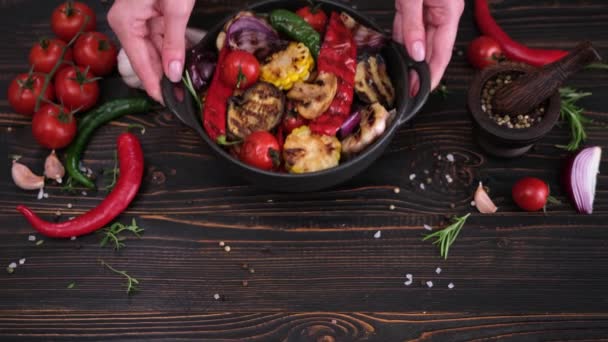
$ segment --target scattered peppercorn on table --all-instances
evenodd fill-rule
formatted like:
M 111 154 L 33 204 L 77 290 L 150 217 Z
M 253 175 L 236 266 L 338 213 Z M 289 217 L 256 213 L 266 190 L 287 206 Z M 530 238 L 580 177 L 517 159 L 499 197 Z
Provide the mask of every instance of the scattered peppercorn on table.
M 101 204 L 109 191 L 82 187 L 69 193 L 56 184 L 45 187 L 46 196 L 17 188 L 10 179 L 11 155 L 35 171 L 43 170 L 44 158 L 51 152 L 36 145 L 28 117 L 14 113 L 6 100 L 0 104 L 0 151 L 6 156 L 0 186 L 0 260 L 7 270 L 0 277 L 0 340 L 43 340 L 166 339 L 282 341 L 327 341 L 480 340 L 490 338 L 588 340 L 608 337 L 608 303 L 604 300 L 608 265 L 608 180 L 603 156 L 592 215 L 579 215 L 570 203 L 560 178 L 567 152 L 554 146 L 569 144 L 569 125 L 557 127 L 522 158 L 506 160 L 487 157 L 475 143 L 472 121 L 466 107 L 466 93 L 474 72 L 465 55 L 469 42 L 480 34 L 474 22 L 474 1 L 467 1 L 452 59 L 441 86 L 411 123 L 399 130 L 387 152 L 364 173 L 341 186 L 316 193 L 290 194 L 257 190 L 227 172 L 196 133 L 185 127 L 167 111 L 147 109 L 148 113 L 124 116 L 94 131 L 83 154 L 70 167 L 98 178 L 120 179 L 115 164 L 116 141 L 130 123 L 145 126 L 145 134 L 133 129 L 143 151 L 143 179 L 133 203 L 105 229 L 72 239 L 55 239 L 39 234 L 15 208 L 25 204 L 50 226 L 78 217 Z M 603 0 L 513 1 L 488 3 L 492 15 L 501 28 L 517 41 L 538 48 L 569 50 L 582 40 L 591 40 L 602 56 L 608 56 L 608 7 Z M 16 0 L 0 3 L 0 35 L 5 35 L 0 60 L 5 76 L 0 82 L 5 94 L 13 77 L 27 70 L 27 49 L 49 30 L 47 15 L 62 1 Z M 608 70 L 583 71 L 566 85 L 593 93 L 578 102 L 587 118 L 608 124 Z M 523 213 L 511 199 L 511 188 L 518 179 L 530 176 L 544 180 L 560 204 L 548 204 L 546 212 Z M 242 9 L 248 2 L 198 0 L 190 24 L 206 28 L 233 10 Z M 347 1 L 391 30 L 395 1 Z M 106 76 L 100 84 L 101 103 L 137 95 L 116 76 Z M 495 214 L 480 214 L 471 200 L 481 180 L 498 210 Z M 284 145 L 312 149 L 298 140 L 315 132 L 335 132 L 336 125 L 328 120 L 323 126 L 300 128 Z M 607 128 L 588 124 L 586 146 L 608 147 Z M 113 37 L 104 19 L 111 2 L 85 1 L 97 14 L 97 29 Z M 293 160 L 288 168 L 302 173 L 314 163 L 337 164 L 338 154 L 323 160 Z M 302 42 L 320 61 L 323 70 L 323 44 L 308 35 Z M 215 117 L 204 127 L 218 136 L 225 134 L 225 117 Z M 452 245 L 432 245 L 439 234 L 423 239 L 443 228 Z M 227 91 L 221 91 L 210 107 L 226 105 Z M 273 83 L 273 70 L 261 70 L 261 76 Z M 337 102 L 330 107 L 342 116 L 348 115 Z M 354 85 L 337 78 L 337 90 Z M 275 13 L 275 20 L 285 20 L 286 13 Z M 293 70 L 294 83 L 304 76 Z M 496 31 L 487 17 L 487 31 Z M 363 66 L 373 69 L 372 57 Z M 382 93 L 384 101 L 394 95 Z

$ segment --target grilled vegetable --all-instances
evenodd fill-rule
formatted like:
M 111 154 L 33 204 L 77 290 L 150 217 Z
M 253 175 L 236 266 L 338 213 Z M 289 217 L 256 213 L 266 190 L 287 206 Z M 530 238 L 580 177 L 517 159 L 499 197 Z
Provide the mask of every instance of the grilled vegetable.
M 314 66 L 314 61 L 309 50 L 304 44 L 291 42 L 285 50 L 279 51 L 271 56 L 268 63 L 264 64 L 261 68 L 261 73 L 260 77 L 263 81 L 271 83 L 280 89 L 289 91 L 296 82 L 304 81 L 308 79 Z
M 353 154 L 358 153 L 375 141 L 378 137 L 382 135 L 386 129 L 388 121 L 391 117 L 390 113 L 379 103 L 374 103 L 361 111 L 361 116 L 360 129 L 347 137 L 342 142 L 342 152 L 346 154 Z
M 226 32 L 226 37 L 229 47 L 234 50 L 242 50 L 255 55 L 259 60 L 263 60 L 271 54 L 280 49 L 284 48 L 288 43 L 280 39 L 278 33 L 263 19 L 253 16 L 245 15 L 235 20 L 228 28 Z
M 253 12 L 249 11 L 242 11 L 238 13 L 224 25 L 223 29 L 218 35 L 216 39 L 216 46 L 218 50 L 219 51 L 223 50 L 221 49 L 226 45 L 227 37 L 227 32 L 230 26 L 236 21 L 240 18 L 245 17 L 254 17 L 255 15 Z
M 379 52 L 386 44 L 390 40 L 385 35 L 372 29 L 360 24 L 353 18 L 343 11 L 340 15 L 341 20 L 347 28 L 351 31 L 358 50 L 368 52 Z
M 285 103 L 285 98 L 283 93 L 271 84 L 263 82 L 259 82 L 249 88 L 245 92 L 241 97 L 233 97 L 229 100 L 228 109 L 228 118 L 227 122 L 229 132 L 236 137 L 243 139 L 255 131 L 270 131 L 279 124 L 284 111 Z
M 283 155 L 286 169 L 291 173 L 304 173 L 320 171 L 334 167 L 338 165 L 340 157 L 341 144 L 337 138 L 331 136 L 312 134 L 308 126 L 303 126 L 293 130 L 291 134 L 286 138 L 283 148 Z
M 357 66 L 355 78 L 355 91 L 361 101 L 371 104 L 377 102 L 388 108 L 393 106 L 395 98 L 395 90 L 389 77 L 386 70 L 386 65 L 380 56 L 371 56 L 359 62 Z
M 272 26 L 292 39 L 303 43 L 308 47 L 315 58 L 318 56 L 321 45 L 321 37 L 319 33 L 302 18 L 295 13 L 284 9 L 278 9 L 271 12 L 270 19 Z
M 315 119 L 325 112 L 329 107 L 337 91 L 338 80 L 334 73 L 320 72 L 315 81 L 311 83 L 298 82 L 294 86 L 287 94 L 287 98 L 291 99 L 296 101 L 296 110 L 301 116 L 307 119 Z

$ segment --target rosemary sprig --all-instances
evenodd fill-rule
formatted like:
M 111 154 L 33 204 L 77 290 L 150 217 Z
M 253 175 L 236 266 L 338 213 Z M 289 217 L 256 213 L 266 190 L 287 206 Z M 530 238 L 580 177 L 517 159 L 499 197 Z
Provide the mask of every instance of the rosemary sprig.
M 132 277 L 125 271 L 121 271 L 114 268 L 110 265 L 105 262 L 105 261 L 101 260 L 101 265 L 105 266 L 106 267 L 113 272 L 120 275 L 124 276 L 127 280 L 127 294 L 131 294 L 139 289 L 135 286 L 139 284 L 139 282 L 136 278 Z
M 115 222 L 109 227 L 104 228 L 101 232 L 104 236 L 100 242 L 100 246 L 103 247 L 107 245 L 110 241 L 113 244 L 114 250 L 118 251 L 121 248 L 126 246 L 123 242 L 126 238 L 123 236 L 119 236 L 122 232 L 126 231 L 130 232 L 139 238 L 141 238 L 141 233 L 145 230 L 139 227 L 133 218 L 130 225 L 125 225 L 119 222 Z
M 114 164 L 112 169 L 110 170 L 104 170 L 104 178 L 105 178 L 107 182 L 110 177 L 111 179 L 110 184 L 104 187 L 104 190 L 109 191 L 113 189 L 116 184 L 118 177 L 119 173 L 117 155 L 116 151 L 115 150 L 114 157 Z
M 191 78 L 188 72 L 186 70 L 182 79 L 182 80 L 186 88 L 194 98 L 197 104 L 199 110 L 202 109 L 203 105 L 201 100 L 199 96 L 194 88 Z
M 583 108 L 576 105 L 576 101 L 593 94 L 589 92 L 581 92 L 569 87 L 559 88 L 559 92 L 561 97 L 561 107 L 560 116 L 562 121 L 566 121 L 570 124 L 571 137 L 570 142 L 566 145 L 556 145 L 556 147 L 572 151 L 578 150 L 581 144 L 586 140 L 587 136 L 585 129 L 585 124 L 591 124 L 593 121 L 583 116 Z
M 470 213 L 462 217 L 453 217 L 453 223 L 443 229 L 427 235 L 423 238 L 423 242 L 429 239 L 435 239 L 434 244 L 438 244 L 440 248 L 440 256 L 447 259 L 450 246 L 453 244 L 459 234 L 465 223 L 467 219 L 470 215 Z
M 448 95 L 450 92 L 448 88 L 445 84 L 441 83 L 440 83 L 438 87 L 433 91 L 433 93 L 438 94 L 440 94 L 444 100 L 447 99 Z

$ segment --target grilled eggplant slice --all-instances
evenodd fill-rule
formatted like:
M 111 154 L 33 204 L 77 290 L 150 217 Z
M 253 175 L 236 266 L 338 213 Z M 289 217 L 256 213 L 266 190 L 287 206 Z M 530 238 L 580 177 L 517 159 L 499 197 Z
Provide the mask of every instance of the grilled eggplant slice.
M 313 83 L 297 82 L 287 94 L 287 98 L 291 99 L 296 101 L 296 110 L 304 118 L 312 120 L 323 114 L 330 106 L 336 94 L 338 83 L 337 77 L 332 73 L 320 72 Z
M 228 116 L 227 123 L 229 132 L 235 137 L 243 139 L 255 131 L 269 131 L 275 128 L 279 124 L 285 108 L 285 96 L 280 90 L 271 84 L 263 82 L 258 82 L 245 91 L 241 96 L 232 97 L 229 101 L 227 114 Z
M 359 130 L 345 138 L 342 142 L 342 152 L 347 155 L 359 153 L 373 142 L 384 133 L 392 116 L 380 103 L 373 103 L 361 111 L 361 121 Z
M 358 63 L 355 78 L 355 91 L 361 101 L 371 104 L 377 102 L 388 108 L 392 108 L 395 100 L 395 90 L 389 77 L 386 70 L 386 65 L 380 55 L 375 56 L 369 56 Z
M 287 136 L 283 149 L 283 153 L 286 169 L 291 173 L 306 173 L 319 171 L 337 166 L 339 163 L 341 146 L 340 141 L 335 137 L 331 136 L 312 134 L 308 126 L 302 126 L 293 130 L 291 134 Z

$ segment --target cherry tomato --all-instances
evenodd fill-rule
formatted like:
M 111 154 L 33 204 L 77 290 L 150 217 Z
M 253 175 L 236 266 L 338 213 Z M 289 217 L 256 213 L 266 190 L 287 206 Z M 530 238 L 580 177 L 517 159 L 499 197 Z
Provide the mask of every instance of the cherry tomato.
M 97 80 L 91 72 L 86 70 L 86 68 L 78 66 L 63 69 L 56 75 L 55 84 L 57 99 L 67 108 L 71 110 L 80 110 L 85 111 L 93 107 L 97 102 L 99 95 L 99 88 Z
M 302 126 L 306 124 L 307 122 L 308 121 L 301 116 L 296 114 L 295 115 L 291 113 L 288 112 L 283 118 L 282 123 L 283 133 L 284 131 L 285 135 L 289 135 L 293 130 Z
M 74 55 L 74 61 L 81 66 L 89 66 L 91 72 L 98 76 L 104 76 L 112 72 L 117 62 L 117 56 L 118 52 L 116 47 L 105 34 L 97 32 L 88 32 L 80 35 L 75 44 L 73 53 Z
M 310 7 L 312 6 L 306 6 L 297 10 L 296 14 L 301 17 L 316 31 L 320 33 L 324 32 L 326 28 L 328 18 L 325 12 L 318 8 L 318 6 Z
M 240 151 L 240 159 L 246 164 L 265 170 L 271 170 L 280 165 L 280 157 L 279 152 L 280 148 L 277 140 L 271 133 L 264 131 L 258 131 L 250 134 L 245 140 Z
M 529 211 L 537 211 L 545 207 L 549 196 L 549 187 L 543 180 L 532 177 L 525 177 L 515 183 L 512 189 L 512 196 L 514 201 L 522 210 Z
M 221 73 L 220 75 L 223 82 L 228 86 L 239 89 L 245 89 L 256 83 L 259 77 L 260 65 L 256 58 L 250 53 L 239 50 L 234 50 L 228 54 L 221 69 Z
M 50 73 L 61 57 L 62 50 L 66 45 L 63 41 L 55 39 L 42 39 L 31 48 L 29 56 L 29 61 L 35 71 L 45 73 Z M 72 49 L 68 48 L 62 60 L 66 63 L 72 61 Z
M 45 75 L 38 73 L 25 73 L 23 74 L 19 74 L 11 83 L 8 90 L 8 101 L 12 108 L 18 113 L 31 116 L 34 112 L 37 98 L 42 92 L 43 84 L 44 86 Z M 46 100 L 53 101 L 55 97 L 54 89 L 52 83 L 49 83 L 45 91 L 44 97 Z
M 71 1 L 67 1 L 56 8 L 53 12 L 51 18 L 51 27 L 56 36 L 67 42 L 71 40 L 80 30 L 84 26 L 83 32 L 94 31 L 96 28 L 96 16 L 94 11 L 84 3 Z M 88 20 L 84 27 L 87 16 Z
M 32 120 L 32 128 L 33 136 L 41 146 L 51 149 L 57 149 L 65 147 L 72 141 L 76 134 L 77 127 L 76 120 L 71 113 L 66 111 L 64 108 L 54 104 L 46 104 L 35 114 Z
M 470 44 L 467 51 L 467 56 L 470 63 L 475 67 L 479 69 L 482 69 L 488 66 L 496 64 L 504 59 L 503 51 L 498 43 L 492 38 L 485 36 L 480 36 L 473 40 Z

